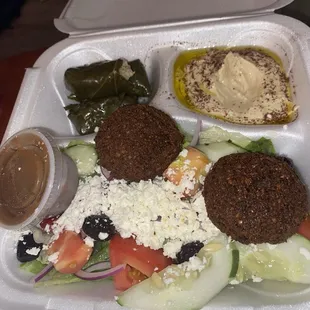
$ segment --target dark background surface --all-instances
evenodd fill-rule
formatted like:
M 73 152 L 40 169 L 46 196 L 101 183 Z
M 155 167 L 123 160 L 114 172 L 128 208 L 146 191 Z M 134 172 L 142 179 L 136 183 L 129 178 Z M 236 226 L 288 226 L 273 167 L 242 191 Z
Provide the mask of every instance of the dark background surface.
M 286 7 L 277 11 L 277 13 L 290 16 L 300 20 L 310 26 L 310 0 L 295 0 L 293 3 Z
M 54 28 L 53 19 L 59 16 L 66 4 L 68 0 L 0 0 L 0 59 L 19 54 L 26 51 L 30 51 L 51 46 L 67 36 Z M 310 0 L 295 0 L 292 4 L 276 12 L 287 15 L 298 19 L 310 25 Z
M 66 4 L 68 0 L 0 0 L 0 28 L 5 29 L 0 34 L 0 134 L 0 142 L 4 132 L 16 99 L 24 74 L 26 68 L 31 67 L 39 56 L 45 49 L 66 37 L 66 34 L 60 33 L 54 26 L 53 19 L 59 16 Z M 299 19 L 310 26 L 310 0 L 295 0 L 292 4 L 287 7 L 276 12 Z

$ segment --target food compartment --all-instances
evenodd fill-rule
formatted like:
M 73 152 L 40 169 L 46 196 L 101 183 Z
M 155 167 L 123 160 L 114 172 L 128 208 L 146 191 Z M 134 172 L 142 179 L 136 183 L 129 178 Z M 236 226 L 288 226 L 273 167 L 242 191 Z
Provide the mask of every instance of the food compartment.
M 202 129 L 216 124 L 226 130 L 239 132 L 251 138 L 257 139 L 261 137 L 271 138 L 278 152 L 292 158 L 307 184 L 310 184 L 310 170 L 307 160 L 309 113 L 309 109 L 306 100 L 309 96 L 308 85 L 308 75 L 305 68 L 306 58 L 299 40 L 291 40 L 294 53 L 293 73 L 296 84 L 296 101 L 300 108 L 300 115 L 296 121 L 286 126 L 279 125 L 269 126 L 243 126 L 224 122 L 195 113 L 180 104 L 175 98 L 173 92 L 172 74 L 174 61 L 181 51 L 200 48 L 228 45 L 247 27 L 255 29 L 263 29 L 271 27 L 284 33 L 290 33 L 287 27 L 273 22 L 272 17 L 270 22 L 254 21 L 248 24 L 243 22 L 227 22 L 212 24 L 185 26 L 181 29 L 172 27 L 165 30 L 149 30 L 144 33 L 137 32 L 104 36 L 91 36 L 87 38 L 76 38 L 68 40 L 54 50 L 54 56 L 40 59 L 37 64 L 42 70 L 40 83 L 36 84 L 36 91 L 40 87 L 40 91 L 35 98 L 33 104 L 29 105 L 33 112 L 27 122 L 13 123 L 9 129 L 12 134 L 20 126 L 46 125 L 59 136 L 77 135 L 76 130 L 69 121 L 63 108 L 70 102 L 66 97 L 70 94 L 63 83 L 63 74 L 67 68 L 93 62 L 104 59 L 111 60 L 119 57 L 139 58 L 144 64 L 153 88 L 151 104 L 171 114 L 186 131 L 193 133 L 198 119 L 202 121 Z M 95 309 L 121 309 L 114 301 L 115 292 L 110 281 L 105 281 L 98 283 L 80 283 L 63 286 L 35 289 L 28 283 L 30 277 L 22 273 L 14 262 L 13 241 L 5 237 L 5 233 L 0 232 L 0 249 L 4 250 L 1 256 L 3 272 L 3 292 L 16 288 L 16 292 L 23 289 L 26 294 L 42 298 L 30 309 L 76 309 L 80 307 Z M 249 308 L 258 307 L 283 306 L 308 301 L 308 286 L 266 281 L 262 283 L 250 283 L 233 286 L 229 286 L 210 302 L 206 308 L 231 309 L 235 307 Z M 238 40 L 243 44 L 249 44 L 251 40 L 247 34 Z M 285 59 L 285 55 L 283 61 L 289 65 L 290 61 Z M 58 109 L 52 109 L 53 103 Z M 273 286 L 272 294 L 269 292 Z
M 150 55 L 146 58 L 144 54 L 137 55 L 113 51 L 86 46 L 72 51 L 70 49 L 63 51 L 62 56 L 55 59 L 49 71 L 54 89 L 64 109 L 64 113 L 68 114 L 72 131 L 76 134 L 88 134 L 93 133 L 95 128 L 100 124 L 99 119 L 108 116 L 119 106 L 136 102 L 146 103 L 150 101 L 155 94 L 159 86 L 160 66 L 156 59 Z
M 50 65 L 48 70 L 49 74 L 52 84 L 62 106 L 64 107 L 70 103 L 75 102 L 67 97 L 72 93 L 66 88 L 64 76 L 65 72 L 68 68 L 77 67 L 83 65 L 106 60 L 111 60 L 108 54 L 101 50 L 91 47 L 76 46 L 76 49 L 69 48 L 65 50 L 59 55 L 54 60 Z
M 280 32 L 277 37 L 275 31 L 265 29 L 264 24 L 262 28 L 238 32 L 231 36 L 227 44 L 212 46 L 202 45 L 195 49 L 189 46 L 177 55 L 172 66 L 172 88 L 179 102 L 184 106 L 198 113 L 236 124 L 253 125 L 264 124 L 268 125 L 289 123 L 294 121 L 298 116 L 295 94 L 294 75 L 295 58 L 297 58 L 298 49 L 294 46 L 294 37 L 290 30 Z

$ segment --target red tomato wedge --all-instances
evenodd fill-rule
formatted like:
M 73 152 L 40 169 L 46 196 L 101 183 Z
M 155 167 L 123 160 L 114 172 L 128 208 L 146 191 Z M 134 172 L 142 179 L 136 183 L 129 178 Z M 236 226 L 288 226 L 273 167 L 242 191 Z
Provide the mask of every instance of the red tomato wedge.
M 308 215 L 306 219 L 302 222 L 300 226 L 299 225 L 298 233 L 304 237 L 310 240 L 310 215 Z
M 70 231 L 63 231 L 59 236 L 59 238 L 51 243 L 48 250 L 48 256 L 58 252 L 58 256 L 57 261 L 54 265 L 54 267 L 58 272 L 66 274 L 71 274 L 81 270 L 88 260 L 92 252 L 92 248 L 86 245 L 79 235 L 77 233 Z
M 111 266 L 113 267 L 124 263 L 128 264 L 125 270 L 120 272 L 114 276 L 114 284 L 116 289 L 121 290 L 125 290 L 151 276 L 154 272 L 158 272 L 172 264 L 172 260 L 164 255 L 162 250 L 153 250 L 148 247 L 144 247 L 143 245 L 138 245 L 133 237 L 124 239 L 117 235 L 115 235 L 110 242 L 109 250 Z

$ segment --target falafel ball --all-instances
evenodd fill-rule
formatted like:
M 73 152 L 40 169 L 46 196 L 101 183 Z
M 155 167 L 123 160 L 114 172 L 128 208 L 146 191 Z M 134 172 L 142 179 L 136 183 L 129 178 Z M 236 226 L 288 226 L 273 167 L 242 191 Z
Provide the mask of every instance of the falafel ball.
M 183 137 L 172 118 L 162 111 L 148 105 L 142 104 L 135 104 L 121 107 L 114 112 L 108 119 L 103 122 L 95 139 L 96 146 L 101 166 L 110 171 L 112 178 L 121 179 L 137 182 L 141 180 L 153 179 L 157 176 L 161 176 L 165 170 L 178 155 L 182 149 Z
M 208 215 L 213 224 L 233 239 L 245 244 L 255 243 L 253 244 L 266 243 L 277 244 L 285 241 L 291 236 L 296 233 L 299 226 L 308 213 L 308 200 L 306 187 L 298 177 L 294 170 L 286 161 L 273 156 L 257 153 L 239 153 L 226 156 L 219 159 L 205 178 L 204 187 L 204 197 Z

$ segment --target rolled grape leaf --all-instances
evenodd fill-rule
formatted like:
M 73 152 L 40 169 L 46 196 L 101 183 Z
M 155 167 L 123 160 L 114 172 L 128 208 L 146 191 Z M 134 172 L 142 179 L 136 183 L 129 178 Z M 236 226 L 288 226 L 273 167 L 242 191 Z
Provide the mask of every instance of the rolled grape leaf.
M 74 125 L 77 131 L 82 135 L 93 133 L 96 127 L 100 127 L 101 123 L 110 115 L 117 109 L 122 106 L 135 103 L 134 99 L 122 96 L 118 97 L 112 97 L 108 98 L 98 101 L 86 101 L 82 103 L 78 104 L 71 104 L 65 107 L 65 110 L 69 112 L 68 117 Z
M 121 94 L 138 97 L 148 97 L 151 93 L 151 87 L 144 67 L 140 60 L 136 60 L 129 62 L 123 59 L 118 59 L 113 61 L 106 61 L 98 62 L 88 65 L 67 69 L 65 73 L 65 83 L 67 87 L 72 93 L 70 98 L 80 102 L 87 100 L 96 100 L 109 97 L 118 96 Z

